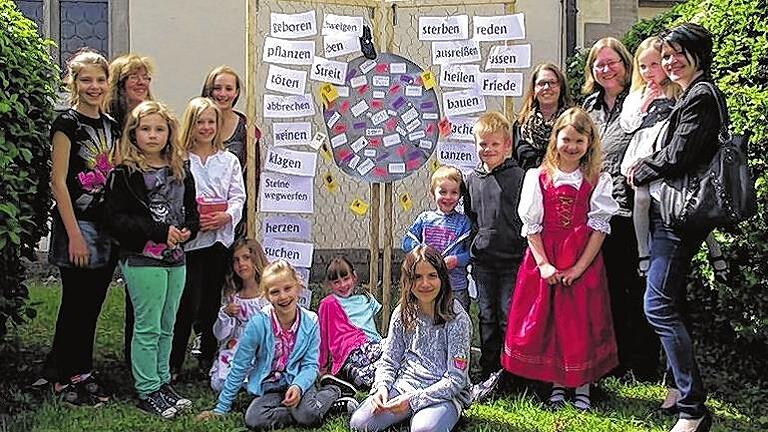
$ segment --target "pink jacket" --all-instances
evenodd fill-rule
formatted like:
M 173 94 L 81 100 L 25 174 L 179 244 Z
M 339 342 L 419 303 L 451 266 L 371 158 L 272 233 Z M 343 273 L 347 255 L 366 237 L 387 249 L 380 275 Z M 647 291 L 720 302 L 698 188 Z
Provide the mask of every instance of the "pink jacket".
M 320 370 L 327 370 L 328 361 L 330 356 L 331 364 L 330 372 L 335 375 L 341 369 L 350 353 L 368 340 L 363 331 L 352 324 L 341 305 L 333 295 L 328 295 L 320 301 L 318 311 L 321 340 L 320 347 L 319 364 Z

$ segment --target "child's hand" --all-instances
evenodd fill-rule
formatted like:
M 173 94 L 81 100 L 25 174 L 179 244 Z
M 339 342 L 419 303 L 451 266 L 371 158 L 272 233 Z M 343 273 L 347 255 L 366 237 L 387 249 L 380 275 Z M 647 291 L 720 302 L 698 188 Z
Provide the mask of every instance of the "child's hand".
M 85 267 L 89 262 L 89 250 L 86 242 L 79 228 L 77 234 L 71 237 L 68 244 L 68 249 L 70 262 L 77 267 Z
M 210 410 L 205 410 L 207 411 L 203 411 L 194 418 L 198 421 L 206 421 L 216 417 L 218 417 L 225 415 L 214 411 Z
M 201 216 L 200 221 L 200 227 L 201 231 L 214 231 L 219 229 L 224 226 L 231 221 L 231 217 L 228 213 L 224 212 L 215 212 Z
M 235 317 L 239 315 L 241 310 L 241 306 L 235 303 L 230 303 L 225 306 L 224 311 L 225 313 L 231 317 Z
M 180 243 L 186 242 L 189 238 L 191 235 L 191 231 L 187 228 L 182 228 L 180 231 L 182 236 L 181 239 Z
M 287 407 L 295 407 L 300 402 L 301 398 L 301 390 L 299 386 L 295 385 L 291 385 L 286 392 L 282 404 Z
M 561 283 L 566 286 L 571 286 L 575 280 L 577 280 L 583 273 L 585 271 L 574 266 L 560 273 Z
M 560 276 L 556 268 L 549 263 L 538 266 L 538 268 L 542 279 L 544 279 L 549 285 L 554 285 L 560 282 Z
M 643 95 L 641 110 L 642 112 L 646 112 L 651 103 L 655 100 L 663 96 L 662 89 L 654 81 L 650 81 L 652 82 L 647 83 L 647 87 Z
M 374 413 L 377 413 L 387 409 L 386 405 L 388 401 L 388 391 L 386 387 L 380 387 L 374 394 L 371 399 L 371 403 L 374 409 Z
M 458 258 L 454 255 L 450 255 L 452 256 L 448 256 L 444 257 L 444 261 L 448 269 L 448 270 L 452 270 L 458 266 Z
M 391 401 L 385 404 L 384 408 L 394 414 L 401 414 L 405 412 L 410 409 L 410 404 L 409 395 L 400 395 L 390 400 Z
M 190 236 L 187 233 L 186 238 L 182 231 L 175 227 L 174 225 L 169 226 L 167 238 L 166 243 L 170 248 L 174 248 L 180 243 L 184 241 L 184 240 Z

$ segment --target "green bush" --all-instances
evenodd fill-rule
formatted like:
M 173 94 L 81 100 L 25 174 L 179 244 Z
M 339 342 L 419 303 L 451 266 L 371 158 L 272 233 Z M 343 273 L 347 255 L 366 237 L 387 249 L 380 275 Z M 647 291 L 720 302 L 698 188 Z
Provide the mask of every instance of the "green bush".
M 731 273 L 728 284 L 714 283 L 704 252 L 698 256 L 692 270 L 688 293 L 692 328 L 705 366 L 718 376 L 708 382 L 717 386 L 737 376 L 743 381 L 766 385 L 763 363 L 768 354 L 768 228 L 764 214 L 768 203 L 768 187 L 766 175 L 768 132 L 768 10 L 765 0 L 690 0 L 650 20 L 639 21 L 621 38 L 631 53 L 643 39 L 682 22 L 697 22 L 712 31 L 714 38 L 713 76 L 727 98 L 733 129 L 738 132 L 752 132 L 749 156 L 759 196 L 759 215 L 742 224 L 738 235 L 717 233 L 731 267 Z M 586 49 L 566 61 L 571 88 L 581 88 Z
M 50 150 L 48 131 L 54 115 L 53 107 L 58 79 L 58 69 L 51 60 L 48 50 L 50 43 L 41 39 L 33 22 L 24 17 L 11 0 L 0 0 L 0 126 L 0 217 L 0 345 L 10 323 L 16 324 L 34 316 L 34 310 L 26 304 L 28 290 L 24 283 L 24 270 L 20 259 L 25 256 L 32 258 L 36 244 L 47 231 L 46 221 L 50 204 Z

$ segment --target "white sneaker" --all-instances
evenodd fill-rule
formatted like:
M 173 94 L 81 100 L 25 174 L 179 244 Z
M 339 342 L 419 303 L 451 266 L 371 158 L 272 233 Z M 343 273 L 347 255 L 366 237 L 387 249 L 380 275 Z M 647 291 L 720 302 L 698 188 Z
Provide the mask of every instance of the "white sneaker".
M 499 371 L 494 372 L 484 381 L 476 384 L 472 386 L 471 394 L 473 402 L 481 402 L 487 399 L 491 394 L 497 387 L 500 378 L 502 373 L 501 369 L 497 370 Z
M 711 415 L 707 414 L 699 419 L 679 419 L 670 432 L 705 432 L 709 431 L 712 423 Z

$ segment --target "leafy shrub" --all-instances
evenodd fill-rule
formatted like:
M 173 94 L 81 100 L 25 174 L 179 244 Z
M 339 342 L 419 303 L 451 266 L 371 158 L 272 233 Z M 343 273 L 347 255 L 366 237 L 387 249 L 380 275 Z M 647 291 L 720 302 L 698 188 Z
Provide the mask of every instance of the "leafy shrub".
M 706 256 L 703 252 L 696 258 L 688 287 L 691 324 L 705 368 L 712 369 L 709 383 L 719 387 L 738 376 L 740 381 L 764 386 L 766 382 L 762 363 L 768 355 L 768 230 L 765 213 L 768 202 L 768 186 L 766 174 L 768 135 L 768 13 L 764 0 L 690 0 L 652 19 L 638 22 L 621 38 L 631 53 L 643 39 L 682 22 L 697 22 L 712 32 L 714 39 L 713 77 L 727 97 L 733 129 L 738 132 L 750 131 L 752 135 L 749 156 L 759 196 L 759 215 L 742 224 L 738 235 L 717 233 L 732 271 L 727 285 L 713 282 L 711 269 L 706 265 Z M 587 50 L 582 50 L 566 62 L 571 88 L 581 88 Z
M 41 39 L 33 22 L 24 17 L 11 0 L 0 0 L 0 126 L 0 227 L 0 344 L 5 336 L 8 323 L 16 324 L 34 316 L 34 310 L 25 303 L 29 293 L 24 283 L 24 269 L 20 261 L 23 256 L 31 258 L 37 243 L 47 230 L 46 221 L 50 204 L 50 146 L 48 140 L 48 131 L 54 115 L 53 107 L 59 71 L 51 60 L 48 50 L 50 43 Z

